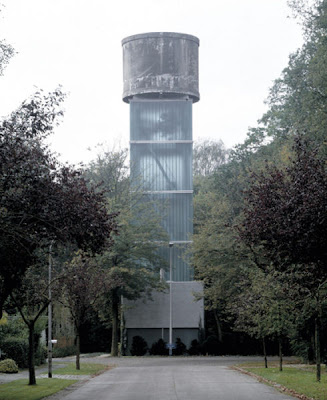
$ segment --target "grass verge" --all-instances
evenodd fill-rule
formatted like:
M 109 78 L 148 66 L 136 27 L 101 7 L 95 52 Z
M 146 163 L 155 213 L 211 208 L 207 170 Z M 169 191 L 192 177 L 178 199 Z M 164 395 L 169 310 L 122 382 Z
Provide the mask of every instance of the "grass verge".
M 303 395 L 310 399 L 321 400 L 327 400 L 327 373 L 322 372 L 320 383 L 316 381 L 315 371 L 308 369 L 303 366 L 284 367 L 281 373 L 277 367 L 269 368 L 264 368 L 240 365 L 240 368 L 250 373 L 263 378 L 269 382 L 265 383 L 271 384 L 275 383 L 282 386 L 279 389 L 292 395 Z M 304 398 L 302 397 L 296 396 L 299 398 Z
M 109 369 L 111 368 L 107 365 L 101 364 L 85 363 L 81 363 L 80 366 L 80 370 L 76 370 L 76 366 L 75 363 L 68 363 L 65 367 L 56 369 L 53 372 L 53 374 L 60 375 L 96 375 L 100 373 Z
M 38 400 L 51 395 L 78 381 L 74 380 L 69 380 L 57 379 L 53 378 L 51 379 L 37 379 L 37 385 L 28 386 L 28 381 L 25 379 L 17 380 L 9 383 L 5 383 L 0 385 L 0 400 Z

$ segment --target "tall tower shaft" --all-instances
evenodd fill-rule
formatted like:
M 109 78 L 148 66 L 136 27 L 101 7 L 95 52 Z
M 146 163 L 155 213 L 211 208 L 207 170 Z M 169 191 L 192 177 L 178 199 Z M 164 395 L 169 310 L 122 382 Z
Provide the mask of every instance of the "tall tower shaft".
M 193 272 L 185 255 L 185 251 L 190 242 L 193 231 L 193 209 L 192 200 L 193 194 L 192 171 L 192 105 L 199 100 L 199 91 L 198 56 L 199 40 L 194 36 L 175 33 L 146 33 L 125 38 L 122 42 L 123 50 L 124 84 L 123 100 L 130 104 L 130 143 L 132 176 L 139 177 L 143 180 L 146 196 L 166 205 L 166 212 L 162 219 L 162 223 L 169 236 L 169 246 L 161 250 L 168 263 L 172 264 L 172 278 L 166 272 L 166 280 L 173 279 L 174 311 L 173 315 L 174 337 L 182 337 L 187 342 L 197 337 L 197 332 L 203 320 L 203 303 L 194 303 L 192 292 L 201 289 L 199 283 L 193 281 Z M 133 313 L 126 313 L 126 327 L 129 332 L 129 343 L 133 333 L 143 336 L 150 343 L 161 337 L 167 340 L 168 319 L 168 304 L 169 296 L 158 292 L 151 303 L 134 304 Z

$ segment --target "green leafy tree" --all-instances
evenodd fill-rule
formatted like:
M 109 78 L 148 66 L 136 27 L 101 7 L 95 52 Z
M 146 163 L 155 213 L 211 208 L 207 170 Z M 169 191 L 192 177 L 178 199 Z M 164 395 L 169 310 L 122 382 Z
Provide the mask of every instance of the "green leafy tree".
M 119 284 L 119 280 L 111 281 L 106 271 L 102 269 L 96 259 L 82 252 L 78 252 L 72 260 L 66 263 L 63 270 L 61 279 L 62 287 L 62 295 L 60 301 L 63 305 L 69 309 L 75 327 L 76 337 L 76 369 L 80 370 L 80 343 L 81 331 L 83 324 L 87 321 L 89 312 L 96 312 L 96 304 L 100 298 L 110 291 L 111 287 Z
M 298 294 L 297 287 L 292 286 L 285 275 L 278 273 L 270 266 L 266 266 L 264 270 L 254 266 L 252 268 L 244 270 L 242 274 L 243 279 L 238 282 L 238 294 L 231 306 L 232 311 L 236 317 L 234 324 L 235 328 L 247 333 L 256 338 L 262 340 L 265 365 L 267 369 L 267 358 L 265 342 L 266 338 L 272 338 L 278 340 L 279 350 L 279 368 L 282 372 L 282 365 L 283 357 L 282 346 L 283 340 L 291 335 L 293 330 L 297 311 L 295 305 Z
M 211 175 L 223 164 L 227 161 L 228 157 L 228 151 L 221 140 L 217 141 L 207 139 L 195 142 L 193 149 L 193 176 L 206 176 Z
M 290 55 L 288 65 L 283 71 L 280 78 L 276 80 L 270 91 L 268 101 L 269 107 L 268 112 L 263 116 L 261 123 L 267 136 L 278 137 L 292 135 L 298 131 L 306 133 L 314 141 L 319 144 L 323 143 L 326 138 L 325 128 L 327 121 L 326 105 L 327 93 L 326 76 L 327 44 L 326 38 L 327 26 L 327 0 L 308 2 L 293 0 L 288 2 L 297 17 L 301 20 L 304 31 L 304 43 L 302 47 Z
M 320 342 L 319 338 L 320 330 L 322 302 L 322 294 L 327 282 L 326 262 L 327 258 L 327 223 L 325 215 L 327 196 L 327 177 L 324 161 L 317 156 L 317 152 L 311 151 L 306 141 L 299 137 L 295 140 L 294 151 L 294 156 L 290 165 L 284 169 L 279 169 L 274 166 L 267 165 L 265 172 L 253 175 L 252 183 L 247 192 L 244 213 L 244 220 L 240 226 L 240 237 L 249 245 L 261 245 L 266 257 L 272 261 L 277 270 L 288 273 L 292 276 L 300 275 L 299 282 L 304 291 L 316 305 L 314 310 L 316 345 L 317 380 L 320 380 Z M 300 267 L 300 271 L 296 270 Z
M 150 297 L 152 290 L 162 288 L 164 283 L 160 281 L 159 270 L 166 265 L 158 253 L 160 243 L 168 244 L 168 238 L 161 225 L 162 214 L 159 205 L 147 199 L 141 186 L 130 181 L 127 163 L 127 150 L 123 149 L 116 151 L 105 151 L 98 155 L 97 159 L 90 164 L 85 176 L 95 183 L 101 183 L 106 192 L 108 211 L 117 214 L 118 234 L 113 236 L 113 246 L 101 256 L 101 264 L 107 269 L 112 282 L 117 281 L 117 285 L 108 291 L 106 303 L 101 307 L 101 314 L 103 319 L 111 321 L 112 331 L 112 337 L 111 356 L 118 356 L 118 338 L 119 316 L 121 308 L 121 296 L 131 300 L 135 300 L 144 295 Z
M 35 264 L 37 265 L 30 266 L 25 273 L 19 289 L 16 289 L 11 292 L 11 297 L 13 304 L 18 310 L 22 318 L 28 329 L 29 349 L 28 359 L 29 377 L 29 385 L 36 385 L 35 366 L 35 353 L 38 343 L 39 335 L 46 324 L 41 322 L 40 317 L 43 316 L 50 302 L 49 295 L 49 285 L 47 271 L 44 267 L 44 264 Z M 51 283 L 52 291 L 54 296 L 59 293 L 60 287 L 55 279 Z

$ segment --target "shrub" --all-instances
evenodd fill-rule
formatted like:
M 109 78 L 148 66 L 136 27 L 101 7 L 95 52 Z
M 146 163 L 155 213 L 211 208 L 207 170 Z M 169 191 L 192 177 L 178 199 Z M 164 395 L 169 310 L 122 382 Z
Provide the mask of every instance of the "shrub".
M 48 351 L 46 347 L 43 345 L 38 345 L 38 346 L 35 353 L 35 365 L 40 365 L 45 363 L 48 355 Z
M 188 351 L 189 354 L 192 355 L 198 355 L 202 354 L 202 349 L 200 344 L 198 340 L 197 339 L 193 339 L 195 340 L 192 340 L 191 345 Z
M 60 348 L 54 346 L 52 352 L 53 357 L 60 357 L 58 358 L 74 355 L 76 355 L 76 346 L 72 345 L 73 346 L 67 346 Z
M 24 368 L 28 367 L 28 350 L 29 348 L 27 339 L 20 338 L 8 337 L 3 342 L 1 346 L 1 350 L 5 353 L 6 356 L 14 360 L 17 364 L 19 368 Z
M 163 339 L 159 339 L 157 342 L 153 343 L 150 350 L 150 354 L 153 355 L 168 355 L 168 350 L 166 347 L 166 343 Z
M 204 354 L 213 355 L 220 355 L 221 353 L 220 345 L 217 337 L 212 335 L 213 336 L 210 336 L 204 341 L 203 346 L 203 350 Z
M 134 356 L 142 356 L 146 354 L 148 347 L 147 342 L 140 336 L 134 336 L 130 352 Z
M 18 367 L 14 360 L 10 359 L 7 359 L 0 361 L 0 372 L 3 373 L 18 373 Z
M 10 358 L 14 360 L 17 364 L 19 368 L 28 368 L 28 357 L 29 347 L 28 340 L 23 338 L 7 337 L 1 345 L 1 349 L 5 356 Z M 47 355 L 47 351 L 44 346 L 39 344 L 39 336 L 40 335 L 36 334 L 36 345 L 34 350 L 35 354 L 35 365 L 39 365 L 45 363 Z
M 174 350 L 174 355 L 182 355 L 186 353 L 186 345 L 182 342 L 180 338 L 177 338 L 175 343 L 176 347 Z

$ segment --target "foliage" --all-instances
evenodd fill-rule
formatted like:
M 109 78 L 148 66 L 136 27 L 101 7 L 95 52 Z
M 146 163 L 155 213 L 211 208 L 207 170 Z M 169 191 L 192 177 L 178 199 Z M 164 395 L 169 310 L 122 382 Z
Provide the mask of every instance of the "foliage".
M 13 290 L 10 296 L 13 304 L 17 309 L 28 329 L 28 366 L 29 370 L 30 384 L 35 384 L 35 363 L 37 357 L 42 356 L 42 362 L 45 359 L 42 351 L 38 352 L 40 333 L 46 328 L 47 319 L 42 317 L 49 304 L 49 285 L 50 285 L 54 300 L 59 294 L 60 286 L 58 280 L 54 279 L 49 283 L 48 269 L 44 262 L 45 254 L 41 252 L 38 255 L 39 259 L 37 263 L 27 269 L 19 289 Z
M 163 339 L 159 339 L 158 341 L 153 343 L 149 351 L 151 355 L 168 355 L 169 352 L 167 348 L 166 347 L 166 343 Z
M 62 283 L 63 295 L 61 301 L 70 311 L 75 328 L 76 334 L 76 369 L 80 369 L 80 338 L 82 325 L 86 322 L 89 312 L 94 310 L 94 306 L 97 301 L 115 286 L 119 284 L 119 279 L 113 281 L 107 272 L 98 265 L 97 260 L 82 252 L 78 252 L 70 262 L 65 264 L 63 271 Z
M 133 356 L 141 356 L 145 355 L 148 349 L 148 346 L 146 341 L 140 336 L 134 336 L 133 338 L 132 345 L 130 351 Z
M 8 64 L 11 58 L 14 54 L 15 53 L 13 47 L 4 40 L 2 40 L 4 39 L 0 40 L 0 76 L 2 76 L 5 68 Z M 4 5 L 0 4 L 0 14 L 3 10 Z
M 173 349 L 173 354 L 176 355 L 184 355 L 186 352 L 186 345 L 182 342 L 180 338 L 176 338 L 175 346 L 176 346 L 174 350 Z
M 214 335 L 209 335 L 203 343 L 202 346 L 202 350 L 204 354 L 209 355 L 221 355 L 222 353 L 222 348 L 221 343 L 219 343 L 218 337 Z
M 28 364 L 29 344 L 27 338 L 12 337 L 8 337 L 1 343 L 1 349 L 6 357 L 10 357 L 17 363 L 20 368 L 24 368 L 28 367 L 29 363 Z M 36 341 L 37 345 L 35 351 L 35 365 L 40 365 L 44 363 L 46 358 L 46 352 L 44 348 L 38 341 L 39 338 L 37 334 Z
M 0 398 L 3 400 L 40 400 L 46 397 L 58 392 L 63 389 L 77 382 L 76 380 L 69 380 L 57 379 L 54 378 L 50 379 L 43 379 L 39 380 L 38 385 L 31 386 L 27 385 L 27 380 L 16 380 L 9 383 L 5 383 L 0 385 Z
M 4 302 L 13 289 L 19 287 L 23 274 L 35 262 L 35 249 L 49 245 L 51 240 L 73 244 L 80 248 L 98 251 L 107 246 L 110 234 L 114 228 L 114 215 L 108 215 L 103 195 L 96 188 L 88 186 L 80 171 L 68 166 L 61 166 L 48 149 L 44 141 L 53 130 L 62 114 L 61 105 L 65 97 L 60 88 L 45 96 L 40 90 L 29 100 L 24 102 L 19 108 L 0 123 L 0 222 L 1 226 L 0 237 L 0 314 Z
M 52 353 L 53 357 L 58 358 L 66 357 L 69 356 L 76 355 L 76 346 L 74 346 L 58 347 L 54 346 L 52 350 Z M 76 370 L 76 367 L 75 368 Z
M 274 137 L 278 136 L 293 135 L 296 131 L 305 132 L 315 143 L 322 144 L 325 140 L 325 127 L 327 122 L 326 103 L 327 88 L 326 83 L 326 67 L 327 43 L 326 39 L 327 25 L 327 0 L 319 0 L 311 2 L 305 2 L 301 0 L 290 0 L 289 4 L 296 15 L 300 19 L 304 29 L 305 41 L 303 47 L 290 55 L 288 65 L 283 71 L 280 78 L 275 81 L 268 98 L 269 110 L 262 118 L 261 122 L 266 134 Z
M 310 151 L 305 141 L 298 137 L 295 143 L 294 150 L 295 154 L 291 165 L 283 170 L 267 164 L 265 172 L 252 175 L 252 186 L 247 190 L 244 221 L 240 229 L 240 233 L 243 240 L 248 244 L 260 243 L 267 255 L 271 259 L 282 269 L 287 265 L 294 263 L 307 264 L 313 263 L 316 267 L 316 277 L 320 282 L 325 279 L 326 272 L 323 264 L 327 258 L 326 242 L 327 222 L 324 216 L 327 204 L 327 176 L 323 160 L 319 159 L 315 152 Z
M 202 348 L 198 340 L 197 339 L 193 339 L 195 340 L 192 340 L 190 348 L 188 350 L 189 355 L 198 355 L 202 354 Z
M 0 362 L 0 373 L 18 373 L 18 367 L 15 361 L 7 358 L 1 361 Z
M 141 186 L 136 182 L 130 180 L 127 165 L 127 151 L 123 149 L 116 151 L 105 151 L 98 155 L 96 160 L 90 163 L 89 167 L 85 174 L 92 183 L 101 185 L 106 191 L 108 211 L 113 213 L 117 212 L 117 222 L 119 233 L 113 235 L 114 243 L 98 260 L 104 269 L 107 269 L 111 282 L 116 282 L 116 286 L 109 291 L 105 301 L 101 307 L 100 315 L 103 320 L 111 322 L 112 330 L 112 338 L 111 355 L 118 356 L 118 323 L 121 299 L 121 295 L 128 299 L 134 300 L 142 296 L 150 296 L 152 290 L 163 286 L 159 278 L 159 271 L 165 263 L 158 253 L 159 244 L 168 242 L 167 236 L 160 224 L 162 211 L 154 201 L 147 199 Z
M 215 141 L 206 139 L 194 143 L 193 152 L 193 173 L 195 177 L 199 175 L 204 176 L 208 176 L 212 174 L 219 169 L 219 167 L 227 161 L 228 155 L 228 151 L 221 140 Z
M 1 346 L 2 351 L 4 352 L 6 356 L 12 358 L 17 364 L 20 368 L 24 368 L 28 367 L 28 343 L 27 339 L 13 337 L 9 337 L 5 340 L 4 340 Z
M 6 320 L 6 323 L 0 324 L 0 347 L 1 349 L 1 344 L 3 340 L 4 340 L 8 337 L 18 337 L 27 339 L 28 335 L 28 331 L 22 319 L 18 316 L 8 316 L 8 315 L 4 313 L 4 317 L 2 321 Z
M 247 278 L 243 280 L 239 283 L 239 293 L 232 307 L 236 316 L 235 327 L 240 329 L 257 338 L 276 337 L 274 338 L 286 337 L 291 331 L 294 322 L 296 310 L 294 304 L 296 289 L 289 286 L 285 280 L 284 276 L 275 272 L 267 267 L 266 273 L 258 268 L 253 268 L 242 275 Z
M 315 323 L 317 379 L 320 380 L 320 341 L 319 337 L 322 311 L 325 299 L 325 287 L 327 280 L 326 262 L 327 258 L 326 245 L 327 222 L 325 216 L 325 212 L 327 205 L 327 177 L 324 161 L 317 156 L 317 152 L 312 151 L 303 138 L 296 137 L 294 147 L 294 156 L 290 165 L 283 169 L 267 165 L 265 172 L 252 175 L 252 183 L 247 192 L 244 213 L 244 221 L 239 226 L 240 238 L 250 246 L 260 245 L 266 257 L 271 260 L 276 270 L 284 272 L 297 282 L 303 301 L 303 307 L 309 315 L 315 318 Z

